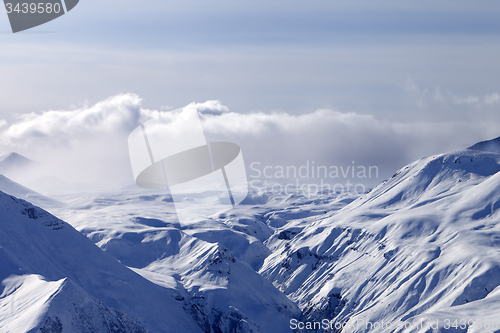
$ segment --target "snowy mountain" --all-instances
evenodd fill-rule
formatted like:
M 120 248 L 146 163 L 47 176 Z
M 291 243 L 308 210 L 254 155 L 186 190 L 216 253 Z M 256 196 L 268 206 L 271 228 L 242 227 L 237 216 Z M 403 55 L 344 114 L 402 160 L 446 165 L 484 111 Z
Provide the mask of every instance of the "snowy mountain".
M 473 150 L 489 152 L 500 153 L 500 137 L 497 137 L 497 138 L 480 142 L 468 148 L 468 149 Z
M 300 306 L 304 322 L 326 319 L 347 324 L 342 332 L 430 332 L 429 326 L 439 320 L 439 328 L 432 332 L 445 332 L 447 320 L 454 321 L 469 320 L 477 325 L 458 331 L 477 332 L 493 332 L 499 330 L 490 326 L 485 328 L 484 323 L 500 319 L 500 226 L 498 222 L 500 214 L 500 154 L 461 151 L 456 153 L 438 155 L 423 159 L 401 169 L 390 179 L 327 219 L 316 220 L 308 226 L 299 229 L 293 224 L 285 227 L 297 235 L 290 239 L 282 239 L 276 234 L 265 243 L 273 250 L 259 272 Z M 392 325 L 389 329 L 380 325 L 384 323 Z
M 0 173 L 5 174 L 3 173 L 8 173 L 15 170 L 24 169 L 35 165 L 35 162 L 15 152 L 10 153 L 2 156 L 0 156 Z
M 214 215 L 188 225 L 181 225 L 176 218 L 171 196 L 167 193 L 130 187 L 107 191 L 59 194 L 56 199 L 67 204 L 49 208 L 59 219 L 21 200 L 5 195 L 0 196 L 0 277 L 5 288 L 0 298 L 0 332 L 15 326 L 21 333 L 37 328 L 42 332 L 78 332 L 93 329 L 100 332 L 143 332 L 287 332 L 500 332 L 500 154 L 469 149 L 424 158 L 398 170 L 393 177 L 363 196 L 325 192 L 309 197 L 299 193 L 289 195 L 273 193 L 270 188 L 260 192 L 253 191 L 242 204 L 223 214 Z
M 121 264 L 100 249 L 69 225 L 37 207 L 14 197 L 0 193 L 0 263 L 0 276 L 4 289 L 0 297 L 1 309 L 0 332 L 34 332 L 39 328 L 41 332 L 82 332 L 82 326 L 93 332 L 144 332 L 148 330 L 152 332 L 196 332 L 200 331 L 174 297 L 175 291 L 155 285 Z
M 62 205 L 64 204 L 25 187 L 17 183 L 2 175 L 0 175 L 0 191 L 25 200 L 37 205 L 41 205 L 47 208 Z

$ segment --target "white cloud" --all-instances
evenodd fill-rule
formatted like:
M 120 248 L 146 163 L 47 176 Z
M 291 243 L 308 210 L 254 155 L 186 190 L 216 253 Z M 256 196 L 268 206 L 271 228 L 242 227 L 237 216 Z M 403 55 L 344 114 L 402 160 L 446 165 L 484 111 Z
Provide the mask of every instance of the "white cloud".
M 447 102 L 446 101 L 446 99 L 444 95 L 443 94 L 442 90 L 440 86 L 436 86 L 433 93 L 433 99 L 438 102 L 443 103 Z
M 120 94 L 97 103 L 92 106 L 86 106 L 70 111 L 56 111 L 52 110 L 39 113 L 34 112 L 17 116 L 17 120 L 1 132 L 0 136 L 4 146 L 21 147 L 31 145 L 35 146 L 47 143 L 53 146 L 88 140 L 92 141 L 93 136 L 113 134 L 122 136 L 126 135 L 141 123 L 150 119 L 160 117 L 164 120 L 173 120 L 181 110 L 195 110 L 204 115 L 214 116 L 228 113 L 229 109 L 218 101 L 212 100 L 201 103 L 192 103 L 179 110 L 169 111 L 158 111 L 141 108 L 142 99 L 137 94 Z M 0 120 L 0 127 L 5 127 L 8 123 L 4 120 Z
M 500 94 L 496 93 L 491 93 L 493 94 L 489 94 L 484 97 L 484 103 L 489 105 L 500 104 Z
M 414 97 L 416 103 L 419 108 L 423 108 L 427 105 L 426 100 L 428 98 L 427 93 L 428 93 L 428 89 L 421 90 L 415 83 L 411 78 L 408 78 L 406 82 L 405 89 L 408 92 Z
M 449 94 L 454 104 L 458 105 L 462 105 L 475 106 L 479 105 L 479 97 L 474 95 L 470 95 L 466 97 L 462 97 L 449 93 L 451 94 Z
M 202 114 L 215 115 L 219 115 L 224 113 L 229 112 L 229 108 L 221 104 L 220 101 L 215 100 L 211 100 L 204 103 L 192 103 L 185 107 L 187 108 L 191 108 L 195 109 Z
M 465 96 L 456 94 L 449 91 L 444 91 L 440 86 L 430 87 L 423 89 L 418 86 L 411 78 L 408 78 L 404 87 L 405 91 L 410 94 L 419 108 L 431 106 L 433 102 L 439 105 L 444 105 L 448 104 L 452 105 L 473 107 L 475 108 L 489 106 L 497 104 L 500 104 L 500 94 L 498 93 L 485 94 L 482 98 L 479 95 L 471 94 Z M 433 91 L 432 96 L 428 94 L 429 91 Z
M 35 140 L 42 140 L 50 138 L 53 142 L 55 141 L 60 143 L 70 141 L 79 137 L 99 132 L 106 132 L 121 131 L 131 129 L 135 127 L 141 115 L 140 106 L 141 100 L 137 95 L 131 94 L 122 94 L 109 98 L 90 107 L 86 107 L 71 111 L 56 111 L 52 110 L 39 113 L 30 113 L 17 116 L 17 121 L 2 132 L 2 138 L 5 143 L 14 145 L 19 143 L 24 144 L 34 143 Z

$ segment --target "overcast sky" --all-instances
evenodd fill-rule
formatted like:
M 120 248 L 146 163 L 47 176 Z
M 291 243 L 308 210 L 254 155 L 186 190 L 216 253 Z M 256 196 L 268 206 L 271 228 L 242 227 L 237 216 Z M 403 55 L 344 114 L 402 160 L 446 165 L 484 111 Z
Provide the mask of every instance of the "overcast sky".
M 217 99 L 229 111 L 220 120 L 232 113 L 234 122 L 251 123 L 262 128 L 232 134 L 227 126 L 213 134 L 240 143 L 248 162 L 260 160 L 270 164 L 299 164 L 311 159 L 337 165 L 350 163 L 380 164 L 384 176 L 420 157 L 466 147 L 474 142 L 500 136 L 500 3 L 496 1 L 307 1 L 174 1 L 82 0 L 74 10 L 54 21 L 23 33 L 12 34 L 5 11 L 0 11 L 0 129 L 2 137 L 0 154 L 15 150 L 40 160 L 49 155 L 63 164 L 64 155 L 78 147 L 91 160 L 92 150 L 83 147 L 103 134 L 108 138 L 104 151 L 115 151 L 122 161 L 126 152 L 126 133 L 133 128 L 144 110 L 164 111 Z M 91 122 L 72 135 L 70 143 L 60 144 L 70 135 L 63 123 L 73 116 L 124 93 L 115 111 L 127 120 L 108 126 Z M 59 126 L 24 133 L 18 129 L 53 116 L 48 110 L 67 112 Z M 281 122 L 289 124 L 272 132 L 266 125 Z M 123 108 L 133 109 L 134 116 L 124 115 Z

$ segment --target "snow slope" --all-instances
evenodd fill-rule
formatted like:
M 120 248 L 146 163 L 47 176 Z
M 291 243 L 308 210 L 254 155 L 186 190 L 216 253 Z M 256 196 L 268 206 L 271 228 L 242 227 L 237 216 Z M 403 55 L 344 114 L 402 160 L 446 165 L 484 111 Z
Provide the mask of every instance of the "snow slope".
M 36 331 L 38 327 L 41 332 L 68 332 L 75 333 L 92 331 L 93 332 L 131 332 L 144 333 L 148 331 L 132 320 L 126 315 L 118 312 L 106 306 L 88 294 L 74 283 L 65 279 L 50 282 L 44 281 L 43 277 L 33 274 L 21 275 L 13 275 L 3 280 L 5 288 L 0 298 L 0 331 L 5 332 L 25 332 Z
M 152 332 L 196 332 L 200 331 L 179 303 L 173 297 L 175 291 L 161 287 L 150 282 L 121 264 L 100 249 L 69 225 L 46 212 L 24 201 L 0 192 L 0 228 L 1 260 L 0 278 L 4 287 L 0 300 L 4 309 L 11 309 L 9 314 L 4 311 L 0 323 L 14 332 L 29 331 L 23 318 L 32 318 L 31 327 L 35 328 L 44 325 L 63 325 L 71 322 L 73 327 L 77 325 L 86 325 L 99 332 L 108 332 L 98 318 L 108 318 L 108 324 L 121 323 L 125 329 L 116 332 L 143 332 L 145 328 Z M 79 312 L 83 317 L 77 320 L 72 316 Z M 63 326 L 63 332 L 73 332 L 70 328 Z M 61 332 L 56 329 L 48 332 Z M 126 314 L 130 314 L 130 320 Z
M 55 207 L 63 205 L 63 203 L 43 195 L 25 187 L 19 184 L 0 174 L 0 191 L 11 195 L 28 201 L 36 205 L 39 205 L 48 208 Z
M 423 159 L 401 169 L 390 179 L 327 219 L 319 220 L 304 228 L 288 241 L 275 235 L 266 243 L 274 250 L 259 271 L 300 306 L 303 322 L 326 318 L 339 323 L 349 323 L 342 332 L 428 332 L 432 320 L 439 320 L 439 328 L 432 332 L 445 332 L 446 320 L 470 320 L 470 326 L 454 331 L 471 332 L 497 332 L 500 327 L 480 328 L 479 324 L 496 319 L 500 326 L 500 209 L 500 155 L 473 151 L 462 151 L 454 153 L 438 155 Z M 393 326 L 374 328 L 359 323 L 380 324 L 384 322 Z M 421 323 L 422 327 L 410 326 Z
M 468 148 L 468 149 L 473 150 L 489 152 L 500 153 L 500 137 L 497 137 L 497 138 L 480 142 Z
M 180 247 L 178 253 L 152 263 L 142 270 L 145 277 L 151 276 L 150 272 L 166 276 L 173 276 L 188 292 L 191 300 L 185 307 L 196 313 L 201 327 L 213 327 L 213 331 L 230 332 L 233 328 L 238 332 L 287 332 L 289 318 L 299 314 L 297 306 L 253 270 L 250 266 L 234 257 L 232 253 L 222 245 L 204 242 L 192 237 L 186 237 L 179 243 Z

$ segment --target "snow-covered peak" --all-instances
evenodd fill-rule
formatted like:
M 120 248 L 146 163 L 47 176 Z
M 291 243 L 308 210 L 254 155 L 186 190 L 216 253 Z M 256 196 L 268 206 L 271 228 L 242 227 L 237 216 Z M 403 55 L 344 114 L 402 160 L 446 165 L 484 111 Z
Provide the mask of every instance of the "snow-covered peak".
M 422 159 L 402 168 L 393 175 L 389 180 L 385 181 L 370 192 L 344 208 L 344 210 L 355 210 L 362 206 L 389 209 L 396 209 L 438 200 L 444 196 L 460 192 L 469 187 L 478 184 L 488 177 L 500 171 L 500 155 L 494 153 L 469 150 L 464 150 L 456 152 L 436 155 Z
M 14 152 L 10 153 L 2 156 L 0 156 L 0 170 L 8 170 L 16 168 L 23 168 L 29 166 L 30 166 L 36 163 L 30 159 L 24 156 Z
M 63 203 L 43 195 L 19 184 L 4 176 L 0 174 L 0 190 L 10 195 L 27 200 L 32 203 L 38 205 L 45 207 L 45 208 L 50 207 L 59 206 Z
M 140 276 L 121 264 L 96 246 L 88 239 L 68 224 L 41 209 L 23 200 L 0 192 L 0 267 L 0 278 L 4 287 L 4 295 L 10 295 L 8 285 L 12 279 L 25 282 L 22 276 L 31 275 L 41 276 L 43 281 L 56 282 L 65 279 L 77 285 L 86 294 L 106 305 L 101 309 L 112 308 L 120 313 L 129 314 L 132 321 L 152 332 L 200 332 L 198 328 L 184 310 L 173 297 L 173 291 L 156 285 Z M 29 293 L 24 294 L 31 299 L 17 299 L 16 302 L 26 302 L 25 310 L 41 312 L 40 319 L 34 324 L 41 325 L 46 321 L 46 311 L 37 307 L 37 298 Z M 55 288 L 47 286 L 47 295 L 52 294 L 60 287 L 60 282 Z M 46 306 L 46 302 L 41 302 L 40 306 Z M 76 298 L 73 303 L 80 304 Z M 65 322 L 61 316 L 60 323 Z M 58 314 L 64 317 L 64 312 Z M 105 329 L 97 332 L 107 332 Z M 9 303 L 5 298 L 1 300 Z M 79 297 L 84 297 L 81 292 Z M 46 296 L 41 295 L 41 300 Z
M 488 140 L 477 143 L 467 149 L 473 150 L 482 151 L 488 152 L 499 153 L 500 153 L 500 137 L 490 140 Z
M 440 332 L 447 332 L 442 326 L 444 319 L 459 321 L 465 314 L 478 323 L 499 318 L 500 310 L 500 230 L 498 226 L 500 209 L 500 155 L 469 150 L 433 156 L 413 163 L 403 168 L 392 177 L 369 193 L 329 217 L 318 220 L 299 230 L 290 229 L 292 236 L 287 238 L 272 237 L 268 242 L 275 249 L 259 271 L 299 304 L 303 311 L 303 320 L 333 319 L 339 323 L 356 321 L 380 323 L 377 329 L 346 327 L 342 332 L 388 332 L 387 328 L 379 326 L 381 322 L 397 324 L 417 324 L 427 320 L 441 320 Z M 411 325 L 407 330 L 389 330 L 400 332 L 429 332 L 428 328 L 420 330 Z M 493 332 L 493 328 L 483 329 L 472 332 Z

